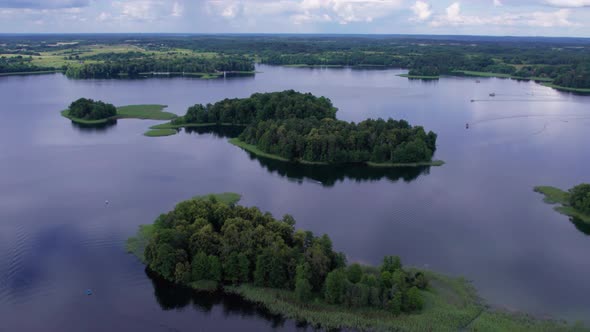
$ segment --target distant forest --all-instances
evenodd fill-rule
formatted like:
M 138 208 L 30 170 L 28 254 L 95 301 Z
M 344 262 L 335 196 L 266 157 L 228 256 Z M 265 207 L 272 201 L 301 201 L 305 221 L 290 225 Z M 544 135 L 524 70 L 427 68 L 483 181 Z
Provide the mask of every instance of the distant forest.
M 0 36 L 0 73 L 63 70 L 72 78 L 133 76 L 143 72 L 195 72 L 212 73 L 218 71 L 253 71 L 255 62 L 276 65 L 290 65 L 371 66 L 408 68 L 412 76 L 435 76 L 443 74 L 455 74 L 459 71 L 471 71 L 513 75 L 514 77 L 552 80 L 555 85 L 572 88 L 590 88 L 590 39 L 574 38 L 528 38 L 457 36 L 379 36 L 279 35 L 89 35 L 83 37 L 74 35 L 57 35 L 11 36 Z M 143 51 L 123 54 L 88 54 L 77 51 L 98 45 L 104 46 L 129 45 Z M 79 63 L 68 63 L 61 66 L 40 61 L 34 57 L 61 54 L 68 51 Z M 179 50 L 191 51 L 189 55 L 182 55 Z

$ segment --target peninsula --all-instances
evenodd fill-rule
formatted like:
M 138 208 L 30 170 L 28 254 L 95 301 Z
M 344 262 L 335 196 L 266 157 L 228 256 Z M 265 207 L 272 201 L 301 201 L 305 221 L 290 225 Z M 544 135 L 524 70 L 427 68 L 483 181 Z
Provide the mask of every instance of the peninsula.
M 534 188 L 534 191 L 542 194 L 545 196 L 544 201 L 549 204 L 560 204 L 554 209 L 560 213 L 579 220 L 590 225 L 590 184 L 581 184 L 572 188 L 568 191 L 564 191 L 558 188 L 549 186 L 539 186 Z
M 191 287 L 196 291 L 221 291 L 239 295 L 247 300 L 258 303 L 274 313 L 324 329 L 348 328 L 361 330 L 412 331 L 455 331 L 459 330 L 486 331 L 568 331 L 571 327 L 561 322 L 536 319 L 528 316 L 489 309 L 477 296 L 472 286 L 466 281 L 415 268 L 403 267 L 399 257 L 386 256 L 378 267 L 348 263 L 344 254 L 334 251 L 331 240 L 327 235 L 317 236 L 310 231 L 296 230 L 294 217 L 286 215 L 280 220 L 256 208 L 237 205 L 241 195 L 226 193 L 219 195 L 200 196 L 178 204 L 173 211 L 160 215 L 153 224 L 141 226 L 137 236 L 128 240 L 126 248 L 163 279 Z

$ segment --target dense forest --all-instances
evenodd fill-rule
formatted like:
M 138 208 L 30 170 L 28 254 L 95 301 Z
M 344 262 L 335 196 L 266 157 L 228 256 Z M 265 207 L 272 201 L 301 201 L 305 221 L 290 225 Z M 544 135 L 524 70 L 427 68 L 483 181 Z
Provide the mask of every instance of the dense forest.
M 251 60 L 243 57 L 233 56 L 218 56 L 209 58 L 194 56 L 190 56 L 163 58 L 147 55 L 137 52 L 122 53 L 124 54 L 106 53 L 87 57 L 86 59 L 105 62 L 85 63 L 78 65 L 71 65 L 67 67 L 66 75 L 71 78 L 117 78 L 123 76 L 132 77 L 136 77 L 141 74 L 160 73 L 206 73 L 242 71 L 254 71 L 254 65 Z
M 335 119 L 337 109 L 332 104 L 330 100 L 324 97 L 316 97 L 309 93 L 304 94 L 296 92 L 292 90 L 270 93 L 256 93 L 245 99 L 226 99 L 214 104 L 202 105 L 198 104 L 189 108 L 185 116 L 176 120 L 175 123 L 179 124 L 183 123 L 212 123 L 249 124 L 256 123 L 261 121 L 294 118 L 298 118 L 302 119 L 314 116 L 320 118 L 330 118 Z
M 313 300 L 350 307 L 368 307 L 381 308 L 396 314 L 421 310 L 423 304 L 421 290 L 428 288 L 428 281 L 422 272 L 411 272 L 404 269 L 398 257 L 385 257 L 381 266 L 376 268 L 357 264 L 347 265 L 344 255 L 333 250 L 332 242 L 328 236 L 316 236 L 309 231 L 295 230 L 295 221 L 289 214 L 278 220 L 254 207 L 245 207 L 220 201 L 214 195 L 207 198 L 198 198 L 180 203 L 172 211 L 157 218 L 152 229 L 150 239 L 145 249 L 145 257 L 148 267 L 165 279 L 181 284 L 198 285 L 204 282 L 214 282 L 220 285 L 252 284 L 259 287 L 291 290 L 302 304 Z
M 570 192 L 569 199 L 569 204 L 575 209 L 585 214 L 590 216 L 590 184 L 581 184 L 570 189 L 569 194 Z
M 91 99 L 81 98 L 70 104 L 68 111 L 69 111 L 68 115 L 75 118 L 85 120 L 95 120 L 106 119 L 117 115 L 117 110 L 115 106 L 111 104 L 105 103 L 101 101 L 95 101 Z
M 408 68 L 411 75 L 419 76 L 454 75 L 464 71 L 482 72 L 513 75 L 514 77 L 552 80 L 555 85 L 573 88 L 590 88 L 590 39 L 575 38 L 495 37 L 467 36 L 389 36 L 263 35 L 192 35 L 182 36 L 160 35 L 132 35 L 87 35 L 82 38 L 70 35 L 24 36 L 3 36 L 0 40 L 0 54 L 22 56 L 56 54 L 64 54 L 83 63 L 68 64 L 70 77 L 117 77 L 123 75 L 133 76 L 141 72 L 180 72 L 252 71 L 255 62 L 278 65 L 372 66 Z M 107 47 L 123 45 L 138 49 L 127 54 L 86 54 L 87 50 L 98 45 Z M 36 70 L 66 69 L 59 67 L 33 64 Z M 0 65 L 0 72 L 14 72 L 15 65 L 9 66 Z M 176 54 L 178 50 L 186 50 L 195 53 L 184 57 Z M 17 61 L 24 71 L 31 71 L 22 59 Z
M 330 163 L 411 163 L 431 161 L 436 148 L 437 135 L 432 132 L 427 132 L 420 126 L 413 127 L 406 120 L 366 120 L 357 124 L 336 119 L 336 110 L 329 99 L 301 93 L 290 90 L 284 92 L 256 94 L 244 99 L 227 99 L 212 105 L 196 105 L 189 108 L 185 116 L 174 121 L 178 125 L 196 123 L 223 123 L 248 125 L 238 139 L 255 146 L 262 151 L 295 161 Z

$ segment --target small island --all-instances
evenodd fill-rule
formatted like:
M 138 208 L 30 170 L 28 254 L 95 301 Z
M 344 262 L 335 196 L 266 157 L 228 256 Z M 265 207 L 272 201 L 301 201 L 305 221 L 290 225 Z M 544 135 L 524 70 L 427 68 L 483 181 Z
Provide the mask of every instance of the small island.
M 153 130 L 222 125 L 244 126 L 242 134 L 230 140 L 231 143 L 259 156 L 279 160 L 314 165 L 359 164 L 375 167 L 395 167 L 440 166 L 443 162 L 432 159 L 436 149 L 437 135 L 431 131 L 427 133 L 422 126 L 412 126 L 405 120 L 368 119 L 357 124 L 336 119 L 337 110 L 328 98 L 288 90 L 282 92 L 253 94 L 250 98 L 236 99 L 226 99 L 214 104 L 203 105 L 198 104 L 189 108 L 185 116 L 175 119 L 169 123 L 152 127 Z
M 92 99 L 80 98 L 70 104 L 69 108 L 61 112 L 61 115 L 73 121 L 72 122 L 83 125 L 103 125 L 118 119 L 138 119 L 161 120 L 171 120 L 177 117 L 175 114 L 162 111 L 168 106 L 164 105 L 132 105 L 119 107 L 100 101 L 96 101 Z M 168 129 L 155 129 L 145 133 L 146 136 L 167 136 L 176 134 L 176 130 Z
M 386 255 L 378 267 L 347 262 L 345 255 L 335 251 L 328 235 L 318 236 L 308 231 L 296 230 L 294 217 L 286 215 L 280 220 L 254 207 L 239 206 L 240 195 L 231 193 L 226 194 L 201 196 L 180 203 L 170 212 L 159 216 L 153 224 L 141 226 L 138 234 L 127 241 L 127 249 L 141 260 L 153 272 L 163 279 L 190 287 L 197 292 L 220 291 L 238 295 L 247 300 L 260 304 L 273 313 L 324 329 L 337 329 L 344 328 L 361 330 L 410 331 L 455 331 L 459 330 L 522 331 L 567 331 L 571 327 L 561 322 L 536 319 L 528 316 L 489 309 L 478 297 L 472 286 L 465 279 L 448 277 L 429 271 L 403 266 L 399 257 Z
M 545 186 L 539 186 L 534 188 L 534 191 L 545 195 L 544 201 L 549 204 L 561 204 L 554 209 L 562 214 L 563 214 L 581 221 L 590 224 L 590 184 L 581 184 L 572 188 L 568 192 L 555 187 Z

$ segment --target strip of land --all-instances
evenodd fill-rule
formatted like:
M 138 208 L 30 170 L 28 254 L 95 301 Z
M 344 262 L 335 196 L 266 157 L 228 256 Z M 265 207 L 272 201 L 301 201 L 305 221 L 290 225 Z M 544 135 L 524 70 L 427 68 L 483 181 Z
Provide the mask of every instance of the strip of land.
M 289 160 L 280 156 L 273 154 L 267 153 L 261 150 L 256 146 L 242 141 L 238 138 L 233 138 L 229 140 L 230 143 L 247 151 L 257 156 L 285 162 L 290 162 Z M 389 167 L 393 168 L 398 167 L 409 167 L 432 166 L 443 166 L 446 162 L 439 160 L 435 160 L 428 162 L 406 163 L 380 163 L 366 162 L 365 165 L 372 167 L 388 168 Z M 314 162 L 303 160 L 296 161 L 301 164 L 312 165 L 330 165 L 330 163 L 318 162 Z
M 73 121 L 73 122 L 85 125 L 96 125 L 105 124 L 117 119 L 137 119 L 160 120 L 172 120 L 178 116 L 175 114 L 162 111 L 168 106 L 164 105 L 158 105 L 154 104 L 152 105 L 133 105 L 118 107 L 117 110 L 117 115 L 107 118 L 95 120 L 88 120 L 76 118 L 69 115 L 69 110 L 65 110 L 61 112 L 61 115 Z
M 440 78 L 440 76 L 429 76 L 415 75 L 405 74 L 401 74 L 396 76 L 412 79 L 432 80 L 435 80 Z
M 590 223 L 590 216 L 584 213 L 579 211 L 570 205 L 570 193 L 567 192 L 555 187 L 547 186 L 538 186 L 534 188 L 534 192 L 540 193 L 544 195 L 544 202 L 550 204 L 559 204 L 559 206 L 554 207 L 556 211 L 562 214 L 582 221 L 586 223 Z

